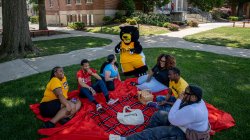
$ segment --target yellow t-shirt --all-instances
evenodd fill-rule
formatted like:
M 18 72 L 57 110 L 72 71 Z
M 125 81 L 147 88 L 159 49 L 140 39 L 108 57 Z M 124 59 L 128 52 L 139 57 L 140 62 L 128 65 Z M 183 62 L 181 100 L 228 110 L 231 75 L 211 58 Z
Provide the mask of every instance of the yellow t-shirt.
M 63 94 L 66 99 L 68 98 L 68 95 L 67 94 L 69 89 L 66 77 L 64 75 L 64 77 L 61 82 L 58 78 L 54 77 L 50 80 L 46 87 L 46 89 L 44 93 L 44 97 L 42 98 L 41 103 L 43 102 L 47 102 L 53 100 L 58 99 L 56 95 L 53 92 L 54 89 L 58 88 L 62 88 L 62 90 Z
M 130 49 L 134 49 L 134 42 L 132 42 L 128 45 L 126 45 L 123 41 L 121 44 L 120 59 L 120 63 L 127 63 L 135 61 L 140 61 L 142 60 L 142 56 L 139 54 L 134 53 L 132 54 L 130 53 Z
M 176 84 L 174 81 L 170 81 L 169 84 L 169 88 L 172 90 L 172 94 L 173 93 L 175 98 L 177 99 L 180 94 L 184 91 L 185 91 L 185 90 L 188 85 L 188 84 L 181 76 L 179 80 Z

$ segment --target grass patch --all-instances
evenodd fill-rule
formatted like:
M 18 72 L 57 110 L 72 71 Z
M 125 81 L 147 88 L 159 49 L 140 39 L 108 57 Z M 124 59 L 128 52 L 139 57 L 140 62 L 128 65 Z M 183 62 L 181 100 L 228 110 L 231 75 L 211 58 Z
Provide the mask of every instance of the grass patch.
M 169 30 L 165 28 L 156 26 L 144 25 L 140 24 L 139 27 L 139 29 L 140 35 L 144 36 L 148 35 L 163 34 L 169 32 Z M 120 30 L 119 26 L 121 25 L 106 25 L 108 26 L 96 27 L 88 27 L 86 31 L 89 32 L 98 33 L 111 34 L 118 35 L 120 34 Z
M 111 43 L 112 41 L 108 39 L 94 37 L 84 36 L 85 37 L 82 36 L 78 37 L 73 37 L 58 39 L 49 40 L 41 41 L 35 41 L 33 42 L 36 48 L 37 47 L 39 49 L 39 53 L 37 54 L 30 54 L 26 57 L 46 56 L 49 55 L 65 53 L 75 50 L 83 49 L 88 48 L 99 47 L 107 45 Z
M 203 32 L 197 34 L 191 35 L 184 37 L 185 40 L 198 43 L 214 45 L 231 47 L 236 48 L 241 48 L 250 49 L 250 28 L 232 27 L 222 27 Z
M 156 48 L 152 49 L 144 49 L 148 65 L 152 68 L 156 61 L 157 56 L 162 53 L 173 54 L 177 60 L 177 66 L 181 69 L 182 75 L 187 82 L 196 84 L 202 87 L 204 91 L 204 97 L 207 102 L 216 106 L 216 107 L 232 114 L 237 124 L 235 127 L 216 134 L 212 139 L 232 139 L 243 140 L 250 136 L 249 121 L 249 113 L 250 107 L 249 103 L 250 97 L 250 74 L 249 59 L 245 58 L 231 57 L 229 56 L 197 51 L 186 50 L 182 49 L 160 48 Z M 42 123 L 41 121 L 35 118 L 35 116 L 29 108 L 30 104 L 38 103 L 41 99 L 50 75 L 50 72 L 45 72 L 34 75 L 24 78 L 0 84 L 0 116 L 1 124 L 0 129 L 1 135 L 1 139 L 37 139 L 41 137 L 37 134 L 37 130 L 41 127 Z M 77 89 L 77 82 L 75 78 L 75 73 L 80 67 L 78 64 L 63 68 L 68 79 L 70 90 Z M 100 65 L 107 59 L 103 58 L 97 60 L 91 61 L 91 66 L 99 70 Z

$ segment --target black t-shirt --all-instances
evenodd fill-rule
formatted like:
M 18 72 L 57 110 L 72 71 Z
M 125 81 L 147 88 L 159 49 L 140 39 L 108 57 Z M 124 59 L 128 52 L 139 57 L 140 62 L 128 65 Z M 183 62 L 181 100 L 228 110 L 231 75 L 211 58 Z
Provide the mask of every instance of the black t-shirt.
M 156 80 L 165 85 L 168 87 L 169 87 L 169 82 L 168 73 L 168 69 L 164 68 L 164 69 L 159 68 L 156 64 L 152 69 L 153 73 L 154 73 L 153 76 Z

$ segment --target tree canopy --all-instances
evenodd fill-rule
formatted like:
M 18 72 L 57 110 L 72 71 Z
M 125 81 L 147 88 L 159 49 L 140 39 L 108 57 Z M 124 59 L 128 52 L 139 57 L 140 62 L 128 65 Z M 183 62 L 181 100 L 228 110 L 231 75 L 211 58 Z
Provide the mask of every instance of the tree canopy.
M 161 7 L 169 3 L 171 1 L 169 0 L 142 0 L 144 9 L 144 12 L 147 13 L 151 11 L 153 11 L 154 6 Z
M 188 2 L 194 6 L 196 6 L 203 11 L 209 11 L 213 9 L 215 7 L 219 7 L 223 5 L 224 1 L 225 0 L 188 0 Z

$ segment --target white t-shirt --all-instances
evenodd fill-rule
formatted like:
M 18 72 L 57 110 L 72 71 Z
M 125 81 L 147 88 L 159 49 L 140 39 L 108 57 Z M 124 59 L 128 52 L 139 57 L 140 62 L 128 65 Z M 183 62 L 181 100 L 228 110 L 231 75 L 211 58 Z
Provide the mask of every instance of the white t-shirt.
M 208 117 L 208 111 L 206 107 L 205 103 L 202 99 L 199 103 L 195 103 L 191 105 L 188 105 L 180 109 L 179 109 L 181 102 L 180 98 L 179 100 L 178 98 L 172 107 L 169 113 L 168 118 L 171 124 L 180 127 L 185 133 L 186 128 L 190 129 L 203 132 L 208 130 L 208 122 L 209 124 Z

